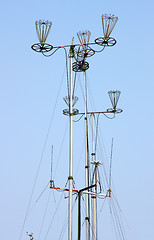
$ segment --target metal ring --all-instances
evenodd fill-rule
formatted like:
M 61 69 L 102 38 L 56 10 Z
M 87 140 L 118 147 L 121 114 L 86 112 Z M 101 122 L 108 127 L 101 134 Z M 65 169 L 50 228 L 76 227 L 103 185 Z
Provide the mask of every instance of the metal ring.
M 73 71 L 78 72 L 85 72 L 89 67 L 89 63 L 88 62 L 84 62 L 84 63 L 83 65 L 82 61 L 78 61 L 80 62 L 74 62 L 72 67 L 73 69 Z
M 120 109 L 116 109 L 111 108 L 107 109 L 108 114 L 109 113 L 113 113 L 117 114 L 122 112 L 124 110 Z
M 104 37 L 100 37 L 96 39 L 95 38 L 95 43 L 101 46 L 110 46 L 108 47 L 113 46 L 116 44 L 116 40 L 114 38 L 110 37 L 106 38 Z
M 69 109 L 64 109 L 63 112 L 64 115 L 69 116 L 70 116 L 70 112 Z M 78 109 L 73 109 L 73 115 L 75 115 L 80 111 Z
M 41 44 L 43 43 L 38 43 L 34 44 L 31 46 L 32 50 L 33 50 L 37 52 L 48 52 L 52 50 L 53 48 L 53 46 L 49 44 L 45 43 Z
M 77 52 L 77 56 L 81 58 L 85 58 L 93 56 L 95 53 L 95 51 L 91 48 L 88 46 L 86 46 L 85 50 L 84 48 L 81 50 Z

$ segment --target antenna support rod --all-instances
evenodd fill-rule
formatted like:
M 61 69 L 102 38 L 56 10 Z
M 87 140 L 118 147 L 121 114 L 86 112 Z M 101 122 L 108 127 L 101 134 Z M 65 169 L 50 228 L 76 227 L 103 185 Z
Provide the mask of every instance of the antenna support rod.
M 69 162 L 69 175 L 68 179 L 69 183 L 69 216 L 68 233 L 68 240 L 72 240 L 72 198 L 73 180 L 73 79 L 72 66 L 73 62 L 74 48 L 72 45 L 70 48 L 70 104 L 69 108 L 70 112 L 69 119 L 70 117 L 70 145 Z

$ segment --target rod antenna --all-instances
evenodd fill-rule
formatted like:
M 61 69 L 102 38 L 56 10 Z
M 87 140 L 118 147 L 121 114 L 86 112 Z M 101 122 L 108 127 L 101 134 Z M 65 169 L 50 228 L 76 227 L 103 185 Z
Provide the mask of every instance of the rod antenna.
M 52 144 L 51 155 L 51 174 L 50 187 L 53 187 L 53 182 L 54 182 L 52 178 L 52 174 L 53 162 L 53 146 Z

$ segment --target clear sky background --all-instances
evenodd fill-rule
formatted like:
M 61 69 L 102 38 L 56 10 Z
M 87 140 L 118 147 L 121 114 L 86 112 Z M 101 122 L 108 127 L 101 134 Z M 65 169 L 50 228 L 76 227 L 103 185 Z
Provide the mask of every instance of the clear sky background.
M 153 16 L 154 4 L 152 0 L 143 1 L 123 1 L 119 0 L 103 1 L 73 1 L 69 0 L 63 1 L 35 1 L 10 1 L 6 0 L 0 2 L 1 24 L 1 34 L 0 43 L 1 47 L 0 58 L 1 75 L 0 80 L 0 110 L 1 114 L 0 135 L 0 187 L 1 191 L 0 206 L 0 238 L 4 240 L 19 240 L 20 236 L 41 156 L 50 121 L 54 112 L 49 136 L 44 153 L 31 204 L 31 208 L 50 179 L 50 168 L 51 146 L 54 145 L 54 166 L 59 162 L 55 175 L 58 186 L 65 186 L 68 174 L 68 144 L 65 139 L 62 150 L 61 146 L 67 125 L 68 118 L 62 115 L 62 110 L 67 107 L 61 98 L 67 94 L 64 50 L 60 50 L 50 58 L 46 58 L 42 55 L 34 52 L 30 48 L 32 44 L 38 42 L 35 29 L 35 21 L 41 19 L 47 19 L 54 22 L 47 41 L 53 45 L 61 45 L 70 44 L 74 35 L 76 43 L 77 41 L 76 33 L 81 30 L 91 30 L 91 41 L 98 37 L 102 36 L 101 15 L 105 13 L 110 13 L 120 17 L 112 34 L 117 41 L 116 45 L 95 56 L 89 60 L 90 68 L 87 72 L 88 81 L 92 90 L 96 110 L 101 111 L 111 106 L 107 93 L 111 89 L 122 91 L 119 102 L 119 107 L 123 109 L 123 113 L 111 121 L 101 116 L 101 132 L 107 155 L 109 157 L 112 136 L 114 140 L 113 163 L 112 171 L 117 198 L 125 219 L 125 228 L 127 239 L 136 240 L 153 239 L 154 233 L 154 185 L 153 181 L 154 171 L 154 160 L 153 156 L 154 142 L 154 129 L 153 125 L 154 113 L 153 101 L 154 81 L 154 20 Z M 38 228 L 40 232 L 39 212 L 43 217 L 46 199 L 44 195 L 33 212 L 28 215 L 22 234 L 21 239 L 28 239 L 26 231 L 34 232 L 34 238 L 38 240 Z M 103 226 L 100 239 L 117 239 L 110 236 Z M 62 78 L 63 80 L 55 112 L 54 108 Z M 55 231 L 55 237 L 60 227 L 55 225 L 54 230 L 52 229 L 47 239 L 51 238 L 51 232 Z M 75 131 L 78 140 L 77 147 L 80 140 L 80 135 Z M 62 209 L 67 208 L 67 199 L 65 205 Z M 40 240 L 45 239 L 42 234 Z M 80 103 L 75 106 L 80 108 Z M 59 158 L 60 149 L 62 153 Z M 51 191 L 48 189 L 47 195 Z M 78 154 L 75 150 L 74 155 Z

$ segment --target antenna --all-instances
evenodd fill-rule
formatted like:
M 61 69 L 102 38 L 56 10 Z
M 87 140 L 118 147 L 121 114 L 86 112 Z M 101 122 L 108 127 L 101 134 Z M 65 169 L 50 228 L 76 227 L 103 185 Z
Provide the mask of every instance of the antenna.
M 73 71 L 78 72 L 85 72 L 89 67 L 89 63 L 84 60 L 88 57 L 94 56 L 95 52 L 89 45 L 89 42 L 91 34 L 91 32 L 86 30 L 87 31 L 79 31 L 77 34 L 80 44 L 77 51 L 76 50 L 77 57 L 75 58 L 76 62 L 73 63 Z
M 103 33 L 106 41 L 108 39 L 116 24 L 118 20 L 118 17 L 115 16 L 110 14 L 109 15 L 106 14 L 102 15 L 102 21 Z
M 102 46 L 114 46 L 116 44 L 116 40 L 114 38 L 110 37 L 111 33 L 113 30 L 118 20 L 118 16 L 117 18 L 116 16 L 109 14 L 110 15 L 104 14 L 102 16 L 102 21 L 103 33 L 103 37 L 98 37 L 100 38 L 95 39 L 95 43 Z
M 77 34 L 79 40 L 81 44 L 79 45 L 83 48 L 80 50 L 80 46 L 77 53 L 77 56 L 81 58 L 83 60 L 85 58 L 93 56 L 95 53 L 95 51 L 91 48 L 90 48 L 88 44 L 89 44 L 90 36 L 91 36 L 91 32 L 86 30 L 87 31 L 79 31 Z
M 117 91 L 110 91 L 108 92 L 111 102 L 111 103 L 113 107 L 113 109 L 116 109 L 117 104 L 120 96 L 121 92 L 116 90 Z
M 45 44 L 47 38 L 51 27 L 52 26 L 52 22 L 47 21 L 49 20 L 45 21 L 42 21 L 40 20 L 35 22 L 37 35 L 39 40 L 39 41 L 42 45 Z
M 113 108 L 107 109 L 108 112 L 115 111 L 113 112 L 118 113 L 122 112 L 122 109 L 117 109 L 117 107 L 116 109 L 117 105 L 121 92 L 117 90 L 115 91 L 110 90 L 108 93 L 109 95 L 109 99 L 110 97 L 111 103 Z
M 63 98 L 63 99 L 68 107 L 70 108 L 70 97 L 66 96 Z M 72 98 L 73 102 L 72 103 L 72 107 L 74 107 L 74 106 L 78 100 L 78 97 L 77 96 L 73 96 Z M 70 110 L 68 109 L 64 109 L 63 112 L 63 114 L 69 116 L 70 112 Z M 79 110 L 75 108 L 71 109 L 73 110 L 73 114 L 77 114 L 79 111 Z
M 35 43 L 37 44 L 32 45 L 32 49 L 37 52 L 48 52 L 52 50 L 53 48 L 53 46 L 49 44 L 45 43 L 49 34 L 52 24 L 53 23 L 48 21 L 40 20 L 35 22 L 36 30 L 39 41 L 39 43 Z
M 69 108 L 70 102 L 70 97 L 65 96 L 63 99 Z M 72 105 L 74 108 L 74 106 L 78 100 L 78 97 L 77 96 L 73 96 L 73 101 Z
M 80 31 L 77 35 L 79 39 L 79 43 L 75 44 L 73 40 L 71 45 L 67 45 L 53 46 L 46 43 L 47 38 L 51 27 L 51 22 L 46 21 L 40 21 L 36 22 L 36 29 L 39 40 L 39 43 L 34 43 L 31 47 L 34 51 L 42 53 L 45 57 L 49 57 L 56 53 L 58 50 L 63 49 L 67 53 L 66 49 L 70 49 L 70 54 L 68 55 L 70 60 L 70 87 L 69 92 L 70 90 L 69 96 L 64 99 L 69 109 L 64 109 L 63 112 L 65 115 L 69 116 L 69 120 L 70 130 L 69 139 L 70 143 L 69 148 L 69 174 L 68 178 L 69 184 L 69 189 L 66 189 L 51 187 L 52 189 L 57 189 L 69 192 L 68 221 L 68 239 L 72 240 L 72 224 L 73 220 L 72 215 L 72 200 L 73 192 L 79 193 L 78 191 L 73 189 L 73 116 L 79 114 L 85 115 L 85 136 L 86 140 L 85 151 L 85 155 L 86 186 L 85 190 L 89 188 L 89 170 L 88 147 L 88 143 L 87 138 L 88 134 L 87 121 L 87 114 L 92 114 L 87 112 L 87 100 L 86 77 L 86 71 L 89 67 L 89 63 L 86 62 L 86 58 L 93 56 L 96 53 L 102 52 L 107 46 L 114 46 L 116 43 L 116 39 L 109 37 L 116 23 L 118 18 L 114 21 L 113 15 L 103 15 L 106 17 L 102 17 L 103 31 L 103 36 L 96 39 L 92 42 L 89 42 L 91 34 L 90 31 Z M 79 113 L 79 110 L 73 108 L 76 102 L 76 97 L 74 97 L 73 86 L 73 74 L 72 70 L 76 72 L 84 72 L 85 100 L 85 113 Z M 89 200 L 86 196 L 86 239 L 89 240 L 90 236 L 89 207 Z M 118 113 L 116 106 L 115 109 L 109 110 L 101 113 Z M 91 47 L 96 45 L 97 44 L 102 47 L 100 51 L 96 51 Z M 97 114 L 101 112 L 93 112 L 93 114 Z M 54 50 L 50 54 L 47 52 Z M 99 165 L 96 161 L 95 166 Z M 91 192 L 87 194 L 90 194 L 95 195 Z M 51 185 L 52 187 L 52 177 L 51 179 Z M 101 196 L 106 197 L 106 194 Z M 72 62 L 74 58 L 74 63 Z M 52 176 L 52 170 L 51 173 Z
M 52 144 L 51 157 L 51 174 L 50 187 L 53 187 L 52 172 L 53 162 L 53 146 Z

